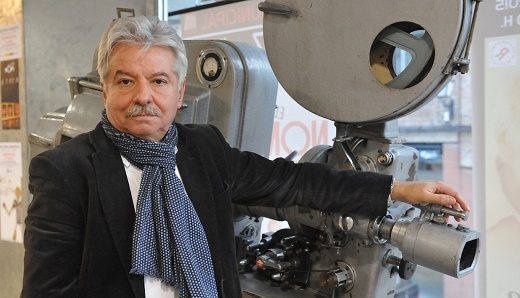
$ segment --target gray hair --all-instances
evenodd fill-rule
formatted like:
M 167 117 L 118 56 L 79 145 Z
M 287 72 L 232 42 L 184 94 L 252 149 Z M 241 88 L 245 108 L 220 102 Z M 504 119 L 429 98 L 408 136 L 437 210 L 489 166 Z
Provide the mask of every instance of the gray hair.
M 120 45 L 143 45 L 143 53 L 154 46 L 165 46 L 171 49 L 177 61 L 172 65 L 173 71 L 177 76 L 179 81 L 179 88 L 186 75 L 188 64 L 185 46 L 181 38 L 173 27 L 165 21 L 161 21 L 156 17 L 135 16 L 137 17 L 125 17 L 117 19 L 110 24 L 104 33 L 98 47 L 98 56 L 97 69 L 102 80 L 106 82 L 108 74 L 109 60 L 113 50 Z

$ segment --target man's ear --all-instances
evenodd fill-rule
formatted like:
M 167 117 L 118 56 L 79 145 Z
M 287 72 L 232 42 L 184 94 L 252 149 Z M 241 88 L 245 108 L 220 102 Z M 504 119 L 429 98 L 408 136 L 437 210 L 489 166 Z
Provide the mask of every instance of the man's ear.
M 179 89 L 179 95 L 177 105 L 177 109 L 180 109 L 182 106 L 184 96 L 186 85 L 186 77 L 182 82 Z
M 105 104 L 106 104 L 106 100 L 107 98 L 105 90 L 105 85 L 103 81 L 100 81 L 100 84 L 102 89 L 103 99 Z

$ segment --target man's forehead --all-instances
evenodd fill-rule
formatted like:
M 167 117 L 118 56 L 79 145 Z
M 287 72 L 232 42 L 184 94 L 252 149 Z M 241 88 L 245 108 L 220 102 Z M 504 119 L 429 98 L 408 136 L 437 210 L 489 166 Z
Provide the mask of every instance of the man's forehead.
M 164 51 L 165 55 L 158 55 L 157 51 L 163 51 L 163 48 L 152 50 L 152 48 L 146 51 L 138 51 L 134 50 L 126 51 L 125 50 L 114 53 L 108 63 L 108 72 L 109 76 L 113 77 L 121 75 L 127 75 L 131 76 L 144 75 L 147 77 L 156 76 L 161 76 L 176 77 L 174 70 L 175 58 L 172 54 L 166 54 L 171 51 L 165 52 Z
M 139 58 L 137 57 L 141 56 L 145 56 L 152 52 L 157 53 L 164 54 L 175 59 L 175 53 L 170 47 L 161 45 L 155 45 L 149 46 L 137 44 L 119 44 L 112 49 L 110 56 L 112 57 L 116 56 L 123 51 L 126 54 L 132 54 L 131 59 Z

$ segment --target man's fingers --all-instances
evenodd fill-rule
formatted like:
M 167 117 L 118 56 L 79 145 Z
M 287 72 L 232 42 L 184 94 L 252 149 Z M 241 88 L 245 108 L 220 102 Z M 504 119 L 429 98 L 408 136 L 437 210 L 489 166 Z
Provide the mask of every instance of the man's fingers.
M 442 194 L 438 196 L 440 197 L 438 205 L 440 205 L 451 206 L 456 204 L 457 202 L 455 198 L 451 196 Z
M 448 187 L 445 184 L 441 183 L 437 184 L 437 188 L 435 189 L 435 193 L 437 194 L 441 194 L 442 196 L 441 202 L 438 204 L 445 205 L 450 205 L 458 207 L 455 209 L 461 209 L 466 211 L 470 210 L 470 208 L 466 201 L 453 189 Z

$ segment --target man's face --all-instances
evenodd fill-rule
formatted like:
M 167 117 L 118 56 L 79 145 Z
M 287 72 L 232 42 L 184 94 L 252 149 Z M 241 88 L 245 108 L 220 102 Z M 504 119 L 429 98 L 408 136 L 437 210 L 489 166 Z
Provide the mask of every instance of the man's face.
M 131 134 L 136 137 L 147 140 L 157 142 L 163 138 L 174 119 L 177 111 L 181 106 L 185 88 L 185 80 L 179 89 L 178 80 L 172 69 L 176 60 L 172 51 L 165 47 L 155 46 L 140 54 L 141 46 L 122 45 L 115 48 L 111 56 L 106 82 L 100 82 L 103 89 L 104 103 L 109 121 L 119 131 Z

